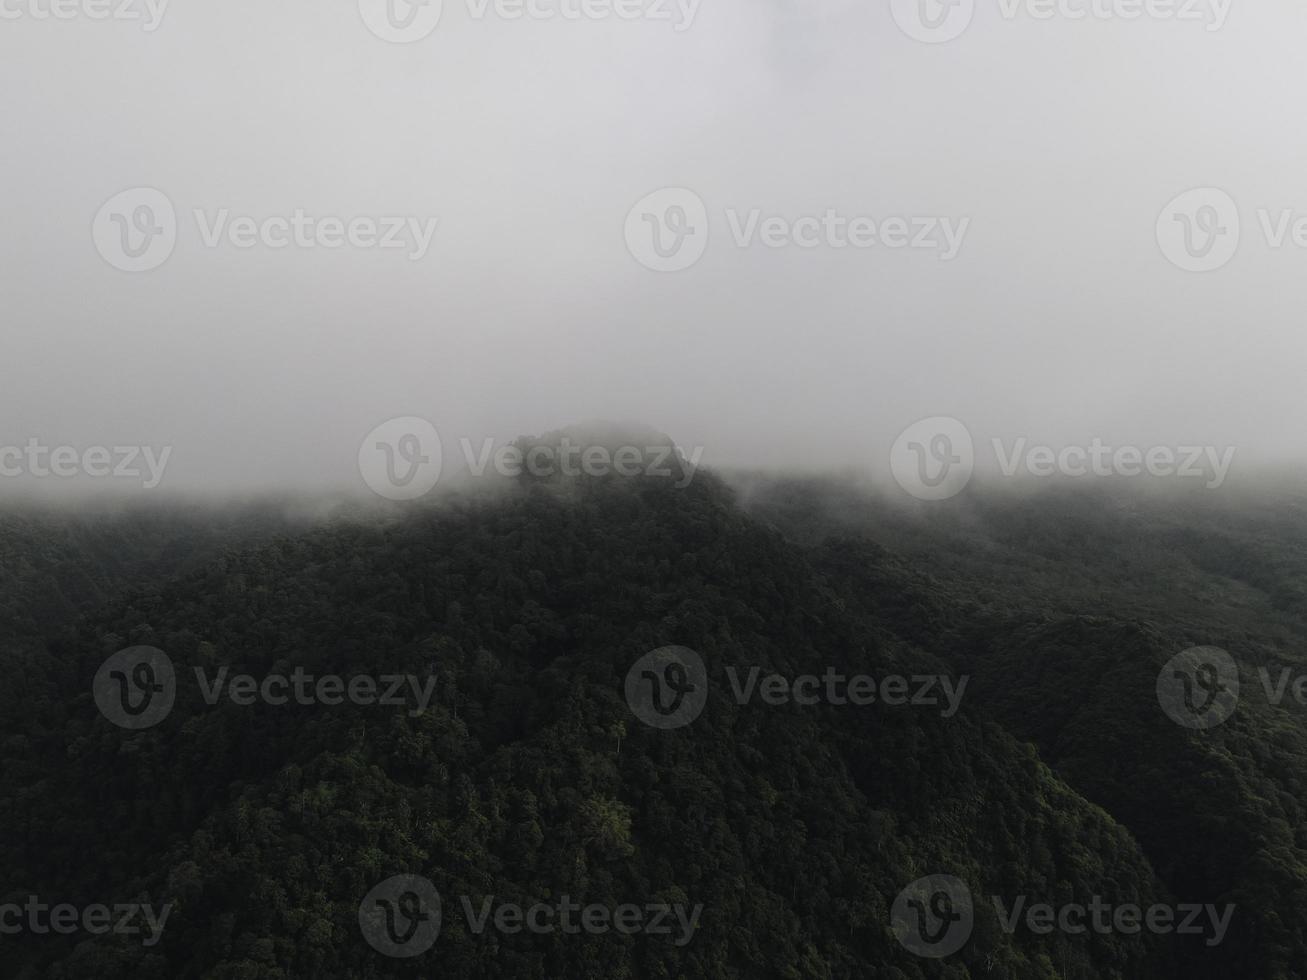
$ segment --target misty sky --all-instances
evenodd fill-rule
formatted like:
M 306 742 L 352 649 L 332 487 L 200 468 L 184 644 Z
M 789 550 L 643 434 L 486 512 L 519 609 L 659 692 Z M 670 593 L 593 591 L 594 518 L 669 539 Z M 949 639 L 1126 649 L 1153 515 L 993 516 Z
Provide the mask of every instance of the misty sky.
M 1259 214 L 1307 216 L 1307 130 L 1300 118 L 1307 8 L 1288 0 L 1218 3 L 1223 22 L 1157 17 L 1033 17 L 1025 6 L 982 1 L 966 31 L 947 43 L 921 43 L 900 30 L 887 0 L 700 0 L 688 25 L 673 2 L 667 20 L 510 20 L 449 0 L 433 33 L 410 44 L 387 43 L 370 30 L 356 0 L 173 0 L 153 31 L 141 21 L 37 18 L 52 0 L 0 0 L 0 172 L 4 189 L 0 249 L 0 444 L 173 446 L 166 489 L 356 486 L 359 440 L 390 417 L 427 417 L 446 441 L 510 438 L 592 418 L 638 419 L 704 451 L 702 464 L 882 468 L 896 434 L 923 416 L 962 419 L 977 439 L 1237 445 L 1242 463 L 1298 456 L 1307 415 L 1307 247 L 1269 242 Z M 856 247 L 736 245 L 733 234 L 753 210 L 766 217 L 944 218 L 965 232 L 952 258 L 933 248 Z M 205 244 L 221 211 L 229 216 L 437 220 L 426 254 L 398 248 Z M 626 245 L 627 214 L 639 199 L 664 187 L 689 188 L 706 204 L 709 238 L 701 260 L 678 272 L 647 269 Z M 1221 269 L 1190 273 L 1167 259 L 1155 230 L 1166 205 L 1183 191 L 1220 187 L 1238 203 L 1240 247 Z M 92 229 L 106 201 L 139 186 L 160 190 L 177 209 L 176 249 L 157 269 L 125 273 L 103 258 Z M 1064 0 L 1076 8 L 1130 7 L 1130 0 Z

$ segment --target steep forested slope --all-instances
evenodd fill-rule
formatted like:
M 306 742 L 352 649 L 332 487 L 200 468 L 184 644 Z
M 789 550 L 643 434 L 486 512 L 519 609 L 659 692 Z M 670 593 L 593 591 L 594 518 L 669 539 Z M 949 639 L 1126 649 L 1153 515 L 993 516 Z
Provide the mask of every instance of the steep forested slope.
M 33 893 L 80 903 L 121 898 L 176 903 L 160 942 L 150 948 L 131 938 L 6 937 L 5 975 L 67 977 L 513 976 L 518 977 L 1156 977 L 1178 975 L 1177 949 L 1162 936 L 1004 933 L 987 894 L 1088 902 L 1094 894 L 1143 905 L 1168 897 L 1130 833 L 1054 775 L 1034 752 L 966 701 L 954 716 L 914 706 L 802 706 L 736 702 L 726 668 L 912 674 L 947 670 L 938 648 L 902 635 L 893 616 L 855 606 L 837 570 L 740 512 L 722 486 L 703 474 L 684 490 L 655 479 L 582 480 L 564 487 L 524 484 L 495 499 L 470 500 L 288 534 L 159 584 L 132 590 L 51 642 L 28 707 L 34 723 L 0 793 L 5 899 Z M 564 894 L 589 902 L 703 904 L 702 918 L 684 946 L 656 936 L 473 933 L 458 913 L 458 895 L 533 903 Z M 410 674 L 435 681 L 433 702 L 421 713 L 381 706 L 205 703 L 191 669 L 269 673 Z M 413 961 L 382 957 L 359 935 L 358 903 L 378 881 L 404 871 L 427 876 L 444 896 L 447 914 L 435 948 Z M 931 873 L 958 875 L 977 895 L 975 929 L 966 947 L 945 961 L 916 957 L 894 939 L 889 908 L 906 884 Z M 115 726 L 97 711 L 90 684 L 105 656 L 134 643 L 162 648 L 178 667 L 177 704 L 158 726 L 134 733 Z M 626 671 L 645 653 L 671 643 L 695 648 L 708 666 L 709 703 L 692 725 L 668 732 L 642 725 L 622 696 Z
M 750 510 L 811 545 L 811 562 L 837 584 L 849 608 L 932 650 L 973 681 L 972 707 L 1032 744 L 1070 786 L 1107 810 L 1134 834 L 1166 885 L 1185 901 L 1236 904 L 1229 937 L 1216 949 L 1191 949 L 1190 968 L 1215 974 L 1297 978 L 1307 969 L 1307 934 L 1297 910 L 1307 905 L 1307 707 L 1288 698 L 1272 705 L 1258 670 L 1307 674 L 1307 606 L 1292 601 L 1307 566 L 1307 519 L 1295 500 L 1230 500 L 1097 491 L 957 500 L 929 512 L 829 481 L 751 482 Z M 1160 709 L 1156 689 L 1159 672 L 1181 649 L 1208 644 L 1227 649 L 1239 664 L 1241 696 L 1232 717 L 1207 731 L 1179 727 Z

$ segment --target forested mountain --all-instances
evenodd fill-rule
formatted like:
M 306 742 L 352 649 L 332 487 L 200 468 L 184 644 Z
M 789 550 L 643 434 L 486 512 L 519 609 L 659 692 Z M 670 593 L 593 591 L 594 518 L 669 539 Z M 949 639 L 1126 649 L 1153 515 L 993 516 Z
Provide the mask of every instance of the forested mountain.
M 951 668 L 973 677 L 973 705 L 1022 740 L 1031 743 L 1069 786 L 1110 812 L 1134 835 L 1161 878 L 1183 901 L 1235 903 L 1229 938 L 1194 962 L 1218 965 L 1218 975 L 1298 977 L 1307 969 L 1307 933 L 1297 911 L 1307 903 L 1307 782 L 1307 707 L 1290 694 L 1273 704 L 1283 671 L 1293 680 L 1307 674 L 1307 605 L 1297 601 L 1307 569 L 1307 515 L 1298 499 L 1278 495 L 1236 500 L 1197 494 L 1182 498 L 1103 490 L 967 499 L 935 512 L 902 508 L 840 481 L 746 481 L 750 511 L 810 543 L 813 563 L 837 582 L 849 607 L 919 644 L 944 652 Z M 1181 650 L 1206 644 L 1228 650 L 1238 661 L 1242 695 L 1231 718 L 1209 730 L 1188 731 L 1160 712 L 1155 688 L 1160 670 Z
M 171 910 L 156 944 L 131 935 L 0 935 L 0 975 L 16 977 L 164 977 L 884 978 L 1299 977 L 1307 960 L 1297 909 L 1304 903 L 1303 718 L 1247 696 L 1227 724 L 1202 732 L 1172 724 L 1153 692 L 1161 665 L 1188 645 L 1222 645 L 1247 666 L 1300 662 L 1292 643 L 1307 632 L 1294 604 L 1307 525 L 1248 506 L 1217 514 L 1203 505 L 1072 494 L 956 501 L 932 511 L 903 509 L 842 481 L 741 479 L 735 489 L 703 471 L 690 482 L 645 476 L 512 481 L 499 491 L 298 524 L 267 508 L 197 518 L 10 516 L 0 531 L 6 585 L 0 838 L 0 901 L 140 902 Z M 1216 946 L 1190 935 L 1006 928 L 992 895 L 1058 904 L 1234 903 L 1228 935 Z M 923 704 L 807 704 L 738 698 L 739 677 L 760 673 L 936 677 L 969 682 L 954 714 Z M 462 909 L 492 902 L 702 907 L 684 935 L 477 930 Z M 228 675 L 411 676 L 432 695 L 425 707 L 207 699 L 203 681 Z M 387 957 L 362 935 L 359 905 L 380 882 L 400 873 L 428 878 L 444 900 L 438 940 L 419 957 Z M 107 657 L 136 645 L 164 650 L 177 672 L 175 705 L 157 724 L 136 731 L 114 724 L 97 705 L 93 684 Z M 697 651 L 706 667 L 707 705 L 691 723 L 671 730 L 644 724 L 624 694 L 628 671 L 650 652 L 672 645 Z M 962 948 L 941 959 L 917 954 L 895 934 L 895 901 L 912 881 L 950 874 L 971 889 L 975 925 Z

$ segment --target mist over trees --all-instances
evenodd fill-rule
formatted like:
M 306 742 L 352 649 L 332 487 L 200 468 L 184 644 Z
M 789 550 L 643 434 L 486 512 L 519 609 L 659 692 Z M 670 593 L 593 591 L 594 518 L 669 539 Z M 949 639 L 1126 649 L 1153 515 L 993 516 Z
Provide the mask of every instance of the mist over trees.
M 455 494 L 434 504 L 292 521 L 280 507 L 103 515 L 9 512 L 0 526 L 4 562 L 1 822 L 7 901 L 147 901 L 172 909 L 156 945 L 131 936 L 6 935 L 3 975 L 65 977 L 515 976 L 532 977 L 1294 977 L 1305 957 L 1301 924 L 1282 914 L 1303 896 L 1302 727 L 1290 702 L 1276 708 L 1246 696 L 1231 721 L 1211 731 L 1186 731 L 1164 716 L 1153 693 L 1159 668 L 1182 647 L 1216 643 L 1248 665 L 1300 664 L 1301 606 L 1293 601 L 1307 525 L 1295 514 L 1095 493 L 965 499 L 927 518 L 842 480 L 776 478 L 732 486 L 703 471 L 686 487 L 658 478 L 519 479 L 486 496 Z M 1052 902 L 1233 903 L 1229 932 L 1217 946 L 1187 935 L 1007 931 L 992 896 Z M 749 670 L 970 678 L 956 715 L 905 706 L 739 703 L 730 679 Z M 686 943 L 651 935 L 476 932 L 460 901 L 536 903 L 565 895 L 584 903 L 703 906 Z M 422 712 L 368 705 L 207 703 L 191 672 L 212 678 L 225 667 L 234 675 L 413 674 L 435 692 Z M 412 960 L 382 957 L 359 934 L 359 903 L 378 882 L 401 872 L 425 876 L 444 898 L 444 921 L 434 947 Z M 107 656 L 140 644 L 166 651 L 178 670 L 176 705 L 159 725 L 131 732 L 109 723 L 93 701 L 90 681 Z M 708 703 L 690 726 L 663 732 L 640 722 L 622 695 L 626 671 L 650 649 L 692 647 L 707 665 Z M 976 898 L 969 941 L 945 959 L 920 958 L 895 938 L 891 906 L 908 883 L 931 873 L 957 876 Z

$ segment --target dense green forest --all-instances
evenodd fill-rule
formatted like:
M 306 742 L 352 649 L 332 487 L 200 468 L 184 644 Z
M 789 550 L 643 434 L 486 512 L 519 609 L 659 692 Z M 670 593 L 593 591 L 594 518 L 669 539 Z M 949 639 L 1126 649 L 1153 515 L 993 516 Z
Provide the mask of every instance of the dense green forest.
M 135 935 L 0 935 L 0 976 L 57 978 L 521 977 L 526 978 L 1297 978 L 1305 973 L 1307 707 L 1258 698 L 1257 666 L 1304 666 L 1307 510 L 1282 498 L 1228 502 L 1109 491 L 971 495 L 940 505 L 910 507 L 850 481 L 699 474 L 687 485 L 648 476 L 534 480 L 382 511 L 345 507 L 307 521 L 273 505 L 81 514 L 16 508 L 0 519 L 0 653 L 6 669 L 0 709 L 0 902 L 146 903 L 171 910 L 156 944 Z M 1006 930 L 991 895 L 1051 903 L 1234 904 L 1228 935 L 1216 946 L 1192 935 Z M 964 677 L 970 682 L 956 715 L 914 706 L 740 702 L 732 685 L 753 666 L 769 672 Z M 425 711 L 352 704 L 208 703 L 192 674 L 225 668 L 234 674 L 409 675 L 433 686 Z M 585 904 L 703 906 L 691 935 L 474 930 L 459 902 L 556 902 L 566 894 Z M 1192 731 L 1168 720 L 1154 695 L 1159 669 L 1181 649 L 1209 643 L 1237 656 L 1246 695 L 1225 725 Z M 691 725 L 664 731 L 642 723 L 623 694 L 628 670 L 650 651 L 673 645 L 697 650 L 707 670 L 707 705 Z M 405 873 L 429 879 L 444 901 L 439 937 L 423 955 L 400 959 L 377 952 L 360 930 L 359 905 L 381 881 Z M 162 649 L 177 668 L 176 705 L 156 726 L 127 731 L 99 710 L 92 684 L 107 657 L 135 645 Z M 891 909 L 908 883 L 936 873 L 956 876 L 975 896 L 972 932 L 959 950 L 940 959 L 919 956 L 897 939 Z

